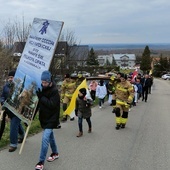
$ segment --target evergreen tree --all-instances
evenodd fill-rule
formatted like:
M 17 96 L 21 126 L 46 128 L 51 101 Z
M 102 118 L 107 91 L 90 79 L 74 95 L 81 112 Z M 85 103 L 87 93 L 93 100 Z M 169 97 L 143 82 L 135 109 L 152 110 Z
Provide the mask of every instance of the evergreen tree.
M 162 55 L 161 55 L 159 63 L 160 67 L 160 71 L 163 71 L 161 72 L 166 71 L 167 73 L 168 67 L 168 61 L 167 57 L 164 57 L 163 59 Z
M 140 69 L 145 73 L 149 73 L 149 72 L 151 68 L 151 63 L 150 50 L 148 46 L 146 46 L 142 55 L 142 61 L 141 59 Z
M 112 62 L 112 66 L 117 66 L 117 64 L 114 57 L 113 56 Z
M 106 66 L 110 66 L 111 65 L 108 59 L 106 59 Z
M 92 47 L 91 49 L 88 56 L 87 61 L 87 65 L 99 65 L 96 54 L 95 53 Z

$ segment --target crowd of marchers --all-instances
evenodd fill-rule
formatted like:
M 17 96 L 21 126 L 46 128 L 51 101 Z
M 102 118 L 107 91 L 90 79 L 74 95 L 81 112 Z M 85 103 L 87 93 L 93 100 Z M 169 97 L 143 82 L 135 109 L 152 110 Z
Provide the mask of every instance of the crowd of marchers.
M 115 129 L 117 130 L 125 128 L 128 120 L 128 114 L 132 106 L 136 106 L 139 100 L 147 102 L 148 98 L 148 94 L 151 94 L 151 88 L 153 84 L 153 77 L 147 74 L 143 75 L 139 74 L 133 75 L 128 75 L 119 72 L 116 76 L 111 76 L 109 80 L 102 79 L 98 81 L 94 79 L 88 84 L 88 88 L 79 88 L 78 96 L 76 97 L 75 104 L 75 114 L 78 118 L 78 132 L 77 136 L 78 138 L 83 136 L 83 119 L 85 119 L 88 125 L 88 133 L 92 133 L 92 124 L 91 119 L 92 111 L 91 107 L 98 97 L 98 106 L 101 110 L 105 102 L 109 103 L 108 107 L 113 107 L 113 111 L 112 111 L 115 115 Z M 78 86 L 82 83 L 85 78 L 79 73 L 77 79 L 72 79 L 70 74 L 66 74 L 62 83 L 61 87 L 61 91 L 59 92 L 55 83 L 52 79 L 52 74 L 48 71 L 43 71 L 41 77 L 41 83 L 42 89 L 35 92 L 39 99 L 38 105 L 35 113 L 39 113 L 39 119 L 41 126 L 43 130 L 42 137 L 41 148 L 38 162 L 35 167 L 35 170 L 43 170 L 49 145 L 50 145 L 52 152 L 50 156 L 46 159 L 49 163 L 59 158 L 59 155 L 56 141 L 54 136 L 53 129 L 61 129 L 60 118 L 60 105 L 62 102 L 62 110 L 66 111 L 71 101 L 73 95 Z M 4 131 L 6 122 L 6 117 L 9 117 L 11 119 L 10 124 L 10 143 L 9 152 L 14 152 L 17 148 L 18 143 L 22 143 L 25 133 L 23 128 L 21 124 L 21 120 L 6 108 L 2 108 L 4 109 L 2 120 L 0 126 L 0 141 L 3 136 Z M 3 107 L 3 103 L 11 97 L 14 86 L 13 79 L 15 75 L 15 71 L 11 71 L 8 75 L 8 80 L 4 86 L 2 91 L 1 98 L 1 103 L 2 107 Z M 61 120 L 63 123 L 70 119 L 70 121 L 74 121 L 74 117 L 70 117 L 64 114 Z

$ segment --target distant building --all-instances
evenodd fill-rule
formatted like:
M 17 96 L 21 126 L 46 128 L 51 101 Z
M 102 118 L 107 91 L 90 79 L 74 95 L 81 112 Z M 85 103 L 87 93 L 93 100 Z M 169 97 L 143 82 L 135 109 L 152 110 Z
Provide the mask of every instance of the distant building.
M 136 59 L 136 58 L 135 54 L 112 54 L 108 55 L 98 55 L 98 57 L 97 58 L 100 66 L 109 65 L 113 63 L 113 60 L 115 60 L 116 64 L 122 68 L 134 68 L 135 63 Z
M 109 64 L 107 65 L 111 65 L 113 60 L 113 55 L 111 54 L 109 55 L 98 55 L 98 57 L 97 58 L 100 66 L 103 66 Z
M 117 66 L 120 66 L 122 68 L 133 68 L 135 64 L 136 58 L 135 54 L 113 54 L 113 58 L 115 59 Z

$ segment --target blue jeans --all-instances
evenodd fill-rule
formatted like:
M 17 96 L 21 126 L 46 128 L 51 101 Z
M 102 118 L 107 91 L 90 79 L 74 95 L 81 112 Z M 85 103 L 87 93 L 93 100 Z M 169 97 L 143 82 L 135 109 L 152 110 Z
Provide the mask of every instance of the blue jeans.
M 17 147 L 18 141 L 18 132 L 20 136 L 22 138 L 24 138 L 24 130 L 21 124 L 21 120 L 16 116 L 14 116 L 11 118 L 10 127 L 10 146 L 15 147 Z
M 45 161 L 48 150 L 48 149 L 49 143 L 52 151 L 52 153 L 58 153 L 57 147 L 54 136 L 53 129 L 44 129 L 42 136 L 42 140 L 41 149 L 40 153 L 39 162 L 43 162 Z
M 83 121 L 83 118 L 79 117 L 78 116 L 78 120 L 79 130 L 81 132 L 83 132 L 83 123 L 82 125 Z M 89 128 L 91 128 L 91 121 L 90 117 L 88 118 L 86 118 L 86 120 L 88 124 Z

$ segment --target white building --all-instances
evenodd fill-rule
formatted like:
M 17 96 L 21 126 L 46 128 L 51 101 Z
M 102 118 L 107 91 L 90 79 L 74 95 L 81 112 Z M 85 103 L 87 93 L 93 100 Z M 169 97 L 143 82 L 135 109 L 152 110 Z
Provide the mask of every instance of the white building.
M 136 58 L 135 54 L 113 54 L 113 57 L 116 62 L 117 66 L 120 66 L 122 68 L 133 68 L 135 64 Z
M 106 64 L 112 64 L 113 56 L 112 54 L 108 55 L 98 55 L 98 58 L 97 58 L 100 66 L 104 66 Z
M 116 64 L 122 68 L 134 68 L 135 64 L 136 58 L 135 54 L 111 54 L 109 55 L 98 55 L 98 61 L 100 66 L 104 66 L 106 64 L 112 64 L 113 60 L 115 60 Z

